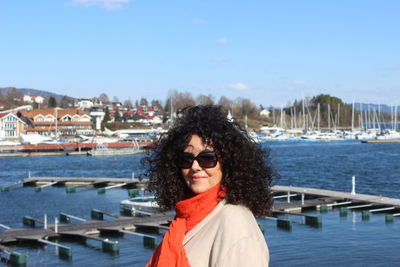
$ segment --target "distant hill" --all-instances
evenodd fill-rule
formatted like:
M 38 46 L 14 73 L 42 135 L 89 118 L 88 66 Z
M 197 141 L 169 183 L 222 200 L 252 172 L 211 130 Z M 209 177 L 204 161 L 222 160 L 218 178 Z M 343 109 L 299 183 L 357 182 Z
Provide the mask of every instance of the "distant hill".
M 41 96 L 45 98 L 52 96 L 58 101 L 56 102 L 60 102 L 61 100 L 65 95 L 56 94 L 54 93 L 42 90 L 26 88 L 16 88 L 19 93 L 23 95 L 36 96 Z M 0 91 L 4 97 L 7 93 L 7 90 L 11 87 L 2 87 L 4 88 L 0 88 Z M 71 97 L 69 97 L 73 99 L 75 98 Z
M 358 111 L 364 110 L 364 111 L 369 109 L 378 111 L 380 109 L 381 112 L 386 112 L 390 113 L 391 111 L 391 110 L 395 107 L 384 104 L 378 105 L 379 104 L 365 103 L 355 103 L 355 110 Z M 400 106 L 398 106 L 397 109 L 398 112 L 400 112 Z M 352 105 L 351 103 L 348 105 Z

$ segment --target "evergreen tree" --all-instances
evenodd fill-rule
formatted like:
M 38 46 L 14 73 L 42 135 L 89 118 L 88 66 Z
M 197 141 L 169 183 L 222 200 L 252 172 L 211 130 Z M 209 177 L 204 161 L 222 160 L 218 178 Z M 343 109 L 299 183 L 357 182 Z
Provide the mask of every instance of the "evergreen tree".
M 57 106 L 57 102 L 55 98 L 56 97 L 50 96 L 48 102 L 48 107 L 55 107 Z
M 122 120 L 122 117 L 121 117 L 119 109 L 118 108 L 115 110 L 114 121 L 118 122 L 117 121 L 119 122 L 120 121 Z
M 110 120 L 110 116 L 108 107 L 106 107 L 105 112 L 105 114 L 101 123 L 101 130 L 104 131 L 105 127 L 105 126 L 108 122 Z

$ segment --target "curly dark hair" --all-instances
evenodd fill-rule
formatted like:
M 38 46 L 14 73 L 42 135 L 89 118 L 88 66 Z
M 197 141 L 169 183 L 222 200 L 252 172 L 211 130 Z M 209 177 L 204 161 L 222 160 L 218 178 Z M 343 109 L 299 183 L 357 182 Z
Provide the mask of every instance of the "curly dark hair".
M 174 124 L 165 135 L 161 136 L 159 142 L 152 148 L 147 157 L 143 158 L 142 164 L 145 169 L 144 177 L 149 178 L 149 190 L 154 193 L 161 210 L 165 211 L 174 209 L 176 203 L 193 195 L 185 182 L 178 164 L 178 158 L 190 141 L 192 135 L 197 135 L 202 138 L 203 142 L 214 149 L 220 158 L 223 176 L 221 182 L 221 187 L 228 189 L 225 197 L 226 203 L 243 205 L 251 210 L 255 216 L 262 216 L 269 215 L 272 204 L 271 193 L 270 189 L 275 172 L 270 162 L 270 151 L 253 142 L 246 132 L 238 124 L 227 119 L 227 114 L 221 106 L 211 105 L 187 107 L 182 110 Z

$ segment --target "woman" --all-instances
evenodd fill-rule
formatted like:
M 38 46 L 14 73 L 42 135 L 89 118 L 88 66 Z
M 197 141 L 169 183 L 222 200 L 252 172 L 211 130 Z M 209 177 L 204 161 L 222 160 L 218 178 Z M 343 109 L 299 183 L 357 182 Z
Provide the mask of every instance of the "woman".
M 229 121 L 221 106 L 195 106 L 184 109 L 166 136 L 160 139 L 152 154 L 143 161 L 148 166 L 146 175 L 149 179 L 149 189 L 154 193 L 161 210 L 165 211 L 175 209 L 176 215 L 162 241 L 155 251 L 147 266 L 187 266 L 198 267 L 217 266 L 221 267 L 250 266 L 267 266 L 269 262 L 269 254 L 265 239 L 257 224 L 254 216 L 264 216 L 269 213 L 271 206 L 270 186 L 274 173 L 269 164 L 269 157 L 265 150 L 251 141 L 245 132 L 236 123 Z

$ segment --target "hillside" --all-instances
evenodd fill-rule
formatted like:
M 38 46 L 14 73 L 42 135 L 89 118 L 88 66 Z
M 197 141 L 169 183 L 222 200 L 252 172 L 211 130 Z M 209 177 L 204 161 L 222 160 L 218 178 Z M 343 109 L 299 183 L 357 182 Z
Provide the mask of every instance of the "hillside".
M 64 96 L 64 95 L 57 94 L 47 91 L 35 89 L 27 88 L 16 88 L 18 93 L 22 95 L 39 96 L 41 96 L 45 98 L 49 98 L 51 96 L 55 97 L 58 103 L 59 103 Z M 6 96 L 7 92 L 10 87 L 2 87 L 4 88 L 0 88 L 0 91 L 3 96 Z

